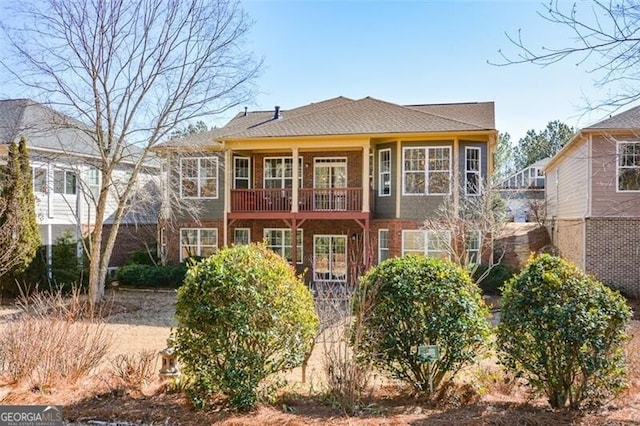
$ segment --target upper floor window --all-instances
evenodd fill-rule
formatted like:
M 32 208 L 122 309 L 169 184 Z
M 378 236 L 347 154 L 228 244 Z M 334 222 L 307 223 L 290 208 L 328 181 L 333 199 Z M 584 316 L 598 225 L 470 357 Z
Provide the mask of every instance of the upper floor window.
M 180 189 L 182 198 L 218 198 L 218 157 L 200 157 L 198 158 L 181 158 L 180 163 Z
M 412 147 L 403 149 L 403 195 L 446 195 L 450 193 L 451 172 L 452 168 L 451 163 L 451 147 Z
M 200 256 L 204 257 L 212 255 L 217 251 L 218 245 L 218 232 L 217 228 L 182 228 L 180 231 L 180 257 L 181 261 L 193 256 Z
M 88 185 L 92 187 L 96 187 L 99 186 L 100 179 L 99 168 L 93 166 L 89 168 L 88 175 Z
M 467 147 L 465 150 L 465 195 L 480 195 L 481 185 L 480 162 L 481 164 L 481 152 L 480 148 L 472 147 Z
M 618 187 L 618 191 L 640 191 L 640 142 L 619 142 L 618 145 L 618 165 L 617 163 Z
M 47 185 L 47 179 L 48 171 L 46 165 L 41 167 L 32 167 L 33 187 L 34 192 L 44 193 L 48 192 Z
M 246 157 L 234 157 L 234 189 L 246 189 L 250 188 L 250 158 Z
M 77 194 L 77 180 L 75 172 L 67 170 L 55 169 L 54 172 L 54 178 L 53 187 L 54 193 L 73 195 Z
M 264 159 L 264 189 L 285 188 L 292 188 L 293 176 L 293 161 L 292 157 L 268 157 Z M 299 181 L 299 187 L 302 188 L 303 158 L 299 157 L 298 177 Z
M 391 149 L 384 149 L 379 151 L 379 179 L 378 196 L 387 196 L 391 194 Z
M 449 250 L 451 242 L 451 233 L 447 230 L 402 230 L 402 254 L 422 254 L 433 257 L 449 259 Z

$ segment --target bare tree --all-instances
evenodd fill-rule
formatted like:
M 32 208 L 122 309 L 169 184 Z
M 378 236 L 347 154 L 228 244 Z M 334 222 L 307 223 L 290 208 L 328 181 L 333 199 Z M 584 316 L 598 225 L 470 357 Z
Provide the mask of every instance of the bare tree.
M 504 229 L 506 222 L 505 204 L 498 191 L 484 184 L 481 192 L 477 195 L 462 195 L 457 199 L 453 196 L 447 197 L 440 206 L 436 214 L 426 219 L 423 224 L 423 229 L 430 233 L 430 238 L 436 238 L 439 248 L 451 261 L 460 265 L 474 274 L 481 263 L 486 263 L 487 267 L 477 279 L 479 283 L 487 276 L 492 268 L 501 262 L 504 253 L 497 249 L 496 242 L 498 237 Z
M 530 63 L 547 66 L 571 57 L 575 59 L 577 65 L 585 67 L 586 71 L 594 75 L 596 87 L 614 87 L 609 92 L 608 99 L 603 100 L 603 104 L 615 110 L 634 102 L 640 100 L 640 88 L 638 84 L 640 76 L 640 64 L 638 60 L 640 53 L 640 3 L 636 0 L 603 1 L 595 0 L 571 3 L 552 0 L 544 10 L 538 13 L 541 18 L 551 23 L 568 29 L 572 35 L 566 40 L 559 40 L 559 46 L 535 48 L 525 41 L 520 30 L 516 35 L 507 35 L 508 39 L 517 49 L 517 53 L 512 55 L 499 51 L 504 61 L 496 65 L 504 65 Z
M 151 149 L 169 136 L 172 130 L 189 120 L 223 112 L 248 99 L 260 65 L 250 54 L 243 51 L 243 43 L 250 24 L 245 13 L 234 0 L 144 0 L 137 2 L 121 0 L 45 0 L 12 4 L 12 13 L 5 13 L 2 28 L 14 54 L 1 62 L 22 86 L 82 123 L 76 128 L 89 136 L 100 159 L 101 187 L 96 199 L 96 214 L 90 257 L 90 296 L 94 303 L 103 298 L 105 275 L 120 223 L 139 174 L 148 163 Z M 102 227 L 109 195 L 115 186 L 114 170 L 125 161 L 132 164 L 130 177 L 117 192 L 117 207 L 109 235 L 103 235 Z

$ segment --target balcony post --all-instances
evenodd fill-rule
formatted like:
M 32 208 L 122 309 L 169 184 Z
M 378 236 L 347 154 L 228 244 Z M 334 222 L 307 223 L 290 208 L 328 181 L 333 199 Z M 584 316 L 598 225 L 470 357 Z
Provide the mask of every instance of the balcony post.
M 369 180 L 370 170 L 369 158 L 370 148 L 370 141 L 368 141 L 363 145 L 362 152 L 362 212 L 366 213 L 370 212 L 370 184 Z
M 293 147 L 292 150 L 292 183 L 291 212 L 296 213 L 299 211 L 299 182 L 298 177 L 300 172 L 299 167 L 299 151 L 297 147 Z
M 231 193 L 233 174 L 232 172 L 234 167 L 233 161 L 232 152 L 228 147 L 224 151 L 224 206 L 223 241 L 224 246 L 227 246 L 229 242 L 228 233 L 229 233 L 228 226 L 228 216 L 231 211 Z

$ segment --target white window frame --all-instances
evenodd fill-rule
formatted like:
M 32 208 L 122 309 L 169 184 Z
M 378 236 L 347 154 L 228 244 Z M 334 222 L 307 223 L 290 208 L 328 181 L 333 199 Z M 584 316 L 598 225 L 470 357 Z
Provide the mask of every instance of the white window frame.
M 49 171 L 47 165 L 37 165 L 31 164 L 32 174 L 32 187 L 34 192 L 42 194 L 48 193 L 50 189 L 49 182 Z M 43 173 L 44 181 L 43 190 L 41 191 L 37 190 L 36 185 L 36 176 L 38 172 Z
M 287 189 L 286 180 L 291 178 L 292 184 L 291 188 L 293 187 L 293 156 L 280 156 L 278 157 L 264 157 L 263 162 L 263 188 L 268 189 Z M 285 162 L 288 158 L 292 163 L 291 174 L 292 176 L 285 176 L 285 172 L 281 178 L 275 177 L 271 177 L 267 178 L 267 160 L 276 160 L 282 162 L 283 170 L 287 170 L 284 166 Z M 303 168 L 304 166 L 303 157 L 299 156 L 299 166 L 298 168 L 299 174 L 298 178 L 299 182 L 299 188 L 303 188 Z M 278 181 L 276 180 L 280 179 L 280 187 L 272 188 L 268 188 L 266 184 L 267 180 Z
M 390 251 L 389 246 L 389 229 L 378 229 L 378 264 L 379 264 L 390 257 L 389 255 Z M 386 255 L 383 260 L 382 252 L 386 253 Z M 383 241 L 387 243 L 384 247 L 382 244 Z M 384 240 L 382 235 L 386 233 L 386 238 L 385 236 Z
M 482 251 L 482 234 L 480 230 L 471 230 L 467 236 L 466 241 L 466 252 L 467 258 L 469 263 L 479 264 L 483 262 L 481 257 Z M 472 247 L 471 243 L 477 240 L 477 247 Z M 472 258 L 475 255 L 477 261 L 473 263 Z M 472 235 L 475 235 L 475 238 L 472 238 Z
M 315 157 L 314 160 L 313 183 L 313 188 L 316 189 L 343 189 L 348 187 L 348 161 L 347 157 Z M 330 167 L 333 169 L 336 167 L 344 166 L 345 171 L 344 178 L 345 187 L 327 187 L 319 188 L 318 185 L 317 178 L 316 169 L 323 167 Z
M 100 170 L 95 166 L 90 166 L 87 171 L 87 184 L 88 186 L 93 188 L 101 186 L 100 185 L 100 181 L 101 177 L 100 174 Z
M 203 256 L 203 248 L 211 248 L 213 249 L 211 254 L 216 252 L 218 248 L 219 241 L 218 228 L 180 228 L 180 239 L 179 243 L 180 257 L 181 262 L 185 260 L 185 258 L 183 255 L 183 247 L 194 247 L 196 253 L 190 256 Z M 202 234 L 204 231 L 208 232 L 213 230 L 215 237 L 215 244 L 202 244 Z M 196 240 L 194 244 L 183 244 L 183 232 L 188 232 L 191 231 L 196 231 Z
M 465 195 L 470 196 L 480 196 L 482 191 L 481 173 L 482 155 L 481 148 L 477 147 L 465 147 L 465 170 L 464 179 Z M 468 179 L 470 174 L 476 175 L 477 188 L 475 193 L 469 192 L 469 183 Z M 469 153 L 472 152 L 477 152 L 477 159 L 473 161 L 477 161 L 477 170 L 469 169 L 469 160 L 470 162 Z
M 412 146 L 403 148 L 402 171 L 402 195 L 405 196 L 443 195 L 451 195 L 452 177 L 452 150 L 451 146 Z M 429 187 L 429 177 L 431 173 L 441 173 L 443 172 L 448 172 L 448 188 L 447 192 L 441 193 L 432 192 Z M 449 156 L 448 166 L 448 170 L 431 170 L 429 165 L 430 155 L 431 152 L 437 152 L 437 150 L 444 150 L 448 151 Z M 411 150 L 420 150 L 424 151 L 424 165 L 422 170 L 406 170 L 406 162 L 407 152 Z M 406 187 L 406 179 L 407 173 L 420 173 L 421 171 L 424 175 L 424 192 L 407 192 Z
M 250 244 L 251 242 L 251 228 L 235 228 L 234 231 L 234 244 L 237 245 L 243 245 Z M 246 243 L 244 242 L 238 242 L 239 238 L 239 230 L 242 234 L 243 232 L 246 236 Z
M 378 162 L 378 173 L 379 177 L 378 188 L 378 196 L 383 197 L 391 196 L 392 192 L 391 181 L 392 176 L 391 175 L 392 166 L 391 149 L 387 148 L 379 151 Z M 383 158 L 385 154 L 388 155 L 388 171 L 384 166 L 386 161 Z M 385 182 L 388 178 L 388 193 L 384 193 L 385 186 Z
M 219 199 L 219 161 L 217 156 L 203 156 L 201 157 L 180 157 L 180 195 L 181 199 Z M 187 178 L 184 177 L 183 168 L 183 163 L 187 160 L 197 160 L 197 176 L 194 178 L 191 177 Z M 183 180 L 195 180 L 197 192 L 196 196 L 186 196 L 183 192 Z M 208 180 L 211 179 L 215 181 L 215 194 L 212 196 L 202 196 L 203 180 Z M 213 160 L 215 164 L 214 168 L 215 172 L 215 176 L 202 176 L 202 169 L 203 171 L 202 162 L 205 160 L 209 161 Z
M 291 259 L 287 259 L 286 254 L 286 249 L 290 248 L 293 254 L 293 240 L 291 237 L 290 240 L 292 245 L 285 245 L 285 235 L 287 232 L 291 235 L 291 228 L 263 228 L 263 238 L 265 239 L 267 247 L 274 251 L 282 257 L 288 262 L 291 262 Z M 303 260 L 304 234 L 302 229 L 297 229 L 296 241 L 297 243 L 297 236 L 300 235 L 300 241 L 296 244 L 297 254 L 296 264 L 302 264 Z M 277 232 L 281 234 L 280 238 L 282 242 L 282 246 L 275 246 L 271 245 L 267 234 L 271 232 Z
M 618 141 L 616 148 L 617 152 L 616 159 L 616 192 L 627 193 L 636 193 L 640 192 L 640 188 L 636 189 L 620 189 L 620 173 L 621 169 L 640 170 L 640 165 L 624 166 L 621 165 L 622 160 L 623 156 L 621 148 L 622 145 L 637 145 L 637 150 L 640 150 L 640 141 Z M 640 152 L 631 155 L 640 156 Z
M 328 282 L 343 283 L 347 283 L 348 273 L 348 236 L 343 234 L 330 235 L 316 234 L 314 237 L 314 246 L 313 251 L 314 255 L 313 270 L 314 281 Z M 326 267 L 326 271 L 318 269 L 316 256 L 317 240 L 321 238 L 329 238 L 329 250 Z M 333 239 L 340 239 L 344 241 L 344 269 L 338 269 L 335 264 L 337 263 L 334 257 L 333 244 Z M 321 277 L 321 275 L 326 275 L 326 277 Z
M 234 165 L 233 166 L 233 189 L 251 189 L 251 158 L 249 157 L 238 156 L 234 156 L 233 161 Z M 247 165 L 248 177 L 237 177 L 237 172 L 238 168 L 237 165 L 238 160 L 246 161 Z M 246 188 L 238 188 L 237 182 L 240 180 L 248 182 Z
M 60 168 L 56 167 L 53 171 L 53 179 L 51 187 L 53 194 L 72 195 L 77 195 L 78 191 L 78 175 L 76 171 L 68 169 Z M 57 171 L 63 173 L 63 188 L 62 192 L 56 190 L 56 175 Z M 67 192 L 68 186 L 67 188 L 69 176 L 74 176 L 75 181 L 73 188 L 73 192 Z
M 451 232 L 448 230 L 402 230 L 402 256 L 413 253 L 416 254 L 422 254 L 427 256 L 431 256 L 435 253 L 444 253 L 446 256 L 432 256 L 435 257 L 450 259 L 450 255 L 448 251 L 448 247 L 442 247 L 439 249 L 433 249 L 429 247 L 433 238 L 442 238 L 438 235 L 442 235 L 449 240 L 449 247 L 451 243 Z M 406 249 L 407 235 L 416 235 L 421 236 L 422 240 L 422 247 L 417 249 L 414 248 L 410 249 Z

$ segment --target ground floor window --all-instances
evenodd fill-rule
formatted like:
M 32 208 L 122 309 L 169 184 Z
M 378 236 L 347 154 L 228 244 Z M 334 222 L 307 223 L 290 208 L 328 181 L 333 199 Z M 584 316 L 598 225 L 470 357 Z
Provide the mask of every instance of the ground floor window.
M 182 228 L 180 231 L 181 238 L 180 239 L 180 260 L 183 261 L 188 258 L 194 256 L 198 256 L 207 257 L 216 252 L 218 247 L 218 230 L 215 228 Z
M 388 229 L 380 229 L 378 232 L 378 264 L 389 258 L 389 233 Z
M 269 229 L 264 229 L 264 238 L 268 247 L 275 252 L 280 255 L 288 261 L 293 262 L 292 247 L 291 229 L 283 228 L 271 228 Z M 297 244 L 296 263 L 301 264 L 303 261 L 303 232 L 300 228 L 297 232 Z
M 467 236 L 466 246 L 468 262 L 470 263 L 477 264 L 481 262 L 481 233 L 478 229 L 470 232 Z
M 433 257 L 449 259 L 449 250 L 451 243 L 451 238 L 450 231 L 444 230 L 402 230 L 402 254 L 422 254 Z
M 250 235 L 250 228 L 237 228 L 235 229 L 234 230 L 234 244 L 237 245 L 246 245 L 250 244 L 251 240 Z
M 313 276 L 315 281 L 322 281 L 343 282 L 347 281 L 347 235 L 316 235 L 314 238 L 314 255 L 313 264 L 314 272 Z

